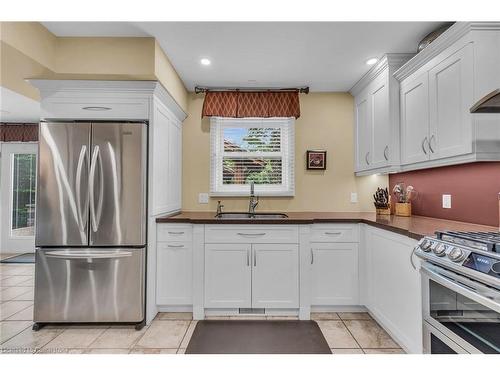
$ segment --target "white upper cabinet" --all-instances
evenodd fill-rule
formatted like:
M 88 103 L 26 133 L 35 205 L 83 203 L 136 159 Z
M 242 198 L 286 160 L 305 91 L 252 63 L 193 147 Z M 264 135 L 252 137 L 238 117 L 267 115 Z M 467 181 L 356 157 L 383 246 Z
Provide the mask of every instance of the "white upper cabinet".
M 388 109 L 389 107 L 389 78 L 388 74 L 381 74 L 374 82 L 373 86 L 370 87 L 369 98 L 371 106 L 371 118 L 373 126 L 371 161 L 371 167 L 374 168 L 384 167 L 388 165 L 390 159 L 390 154 L 394 152 L 391 142 L 391 123 Z
M 473 101 L 473 46 L 470 42 L 466 46 L 445 59 L 429 71 L 429 93 L 430 115 L 429 147 L 431 159 L 436 159 L 472 153 L 472 126 L 471 115 L 469 110 Z
M 471 23 L 459 22 L 451 27 L 417 55 L 393 74 L 401 82 L 401 169 L 404 171 L 478 161 L 491 161 L 500 160 L 500 150 L 497 145 L 500 141 L 500 116 L 493 114 L 471 114 L 470 109 L 474 103 L 491 91 L 493 87 L 500 88 L 500 23 Z
M 428 75 L 425 73 L 410 80 L 404 82 L 401 86 L 401 140 L 402 164 L 409 164 L 424 161 L 429 159 L 429 113 L 428 90 Z
M 358 97 L 355 103 L 355 125 L 356 153 L 356 171 L 360 171 L 370 169 L 371 136 L 372 132 L 372 128 L 369 122 L 368 115 L 369 117 L 368 99 L 365 92 Z
M 388 54 L 361 79 L 350 91 L 355 98 L 355 144 L 356 174 L 387 172 L 392 170 L 399 165 L 400 154 L 399 147 L 399 84 L 392 76 L 395 70 L 410 58 L 413 54 Z

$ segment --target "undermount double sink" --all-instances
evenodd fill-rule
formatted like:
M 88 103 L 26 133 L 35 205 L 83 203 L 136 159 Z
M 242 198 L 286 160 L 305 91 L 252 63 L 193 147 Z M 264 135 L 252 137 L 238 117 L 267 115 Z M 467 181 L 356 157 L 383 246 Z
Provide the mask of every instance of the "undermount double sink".
M 219 219 L 239 219 L 243 220 L 252 219 L 283 219 L 288 218 L 288 215 L 283 213 L 259 213 L 237 212 L 224 212 L 216 215 L 215 217 Z

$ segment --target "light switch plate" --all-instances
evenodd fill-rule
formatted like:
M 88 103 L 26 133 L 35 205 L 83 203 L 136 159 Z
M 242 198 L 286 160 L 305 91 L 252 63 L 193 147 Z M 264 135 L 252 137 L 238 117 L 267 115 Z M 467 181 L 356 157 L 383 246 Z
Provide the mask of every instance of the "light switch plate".
M 451 208 L 451 195 L 449 194 L 443 194 L 442 197 L 442 208 L 448 209 Z
M 351 197 L 350 199 L 351 203 L 357 203 L 358 201 L 358 196 L 356 192 L 351 192 Z
M 198 200 L 200 204 L 208 204 L 209 198 L 209 194 L 207 193 L 199 193 L 199 197 Z

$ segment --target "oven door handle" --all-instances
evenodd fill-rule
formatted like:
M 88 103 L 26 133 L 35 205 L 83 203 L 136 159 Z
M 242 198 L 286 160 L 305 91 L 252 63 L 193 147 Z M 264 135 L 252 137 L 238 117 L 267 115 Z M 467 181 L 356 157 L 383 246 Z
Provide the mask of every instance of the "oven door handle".
M 439 269 L 438 273 L 432 265 L 425 264 L 421 266 L 421 271 L 425 273 L 429 278 L 450 289 L 474 301 L 499 313 L 500 313 L 500 292 L 496 292 L 496 291 L 473 281 L 469 279 L 463 278 L 458 275 L 450 273 L 445 270 Z

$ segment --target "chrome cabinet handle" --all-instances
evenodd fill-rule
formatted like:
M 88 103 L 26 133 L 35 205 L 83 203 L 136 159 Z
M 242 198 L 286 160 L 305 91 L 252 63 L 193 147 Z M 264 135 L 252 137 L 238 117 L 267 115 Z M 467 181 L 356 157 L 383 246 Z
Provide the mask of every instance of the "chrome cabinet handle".
M 82 107 L 83 110 L 92 111 L 105 111 L 113 109 L 111 107 L 99 106 L 85 106 L 87 107 Z
M 385 146 L 383 154 L 386 161 L 390 160 L 389 159 L 388 155 L 387 154 L 389 147 L 387 144 L 386 147 Z
M 184 231 L 178 232 L 168 231 L 168 234 L 177 235 L 181 235 L 185 233 Z
M 255 249 L 253 250 L 254 256 L 254 267 L 258 266 L 257 265 L 257 253 Z
M 428 144 L 429 148 L 432 153 L 435 153 L 434 149 L 432 147 L 432 140 L 435 139 L 435 135 L 432 135 L 429 140 Z
M 85 197 L 85 202 L 83 210 L 81 206 L 81 180 L 84 163 L 87 158 L 87 145 L 82 145 L 78 161 L 76 175 L 76 202 L 79 225 L 80 232 L 85 233 L 85 224 L 83 224 L 87 222 L 87 216 L 89 201 L 88 192 Z M 83 218 L 82 211 L 85 212 L 85 221 Z
M 238 232 L 237 234 L 241 236 L 262 236 L 266 234 L 265 232 L 261 233 L 244 233 Z
M 250 249 L 247 249 L 247 266 L 250 266 Z
M 341 232 L 323 232 L 327 235 L 340 235 L 343 233 Z
M 370 153 L 371 152 L 367 152 L 365 155 L 365 161 L 368 166 L 370 163 L 368 159 L 368 157 Z
M 427 155 L 428 152 L 427 151 L 425 147 L 425 143 L 427 142 L 427 137 L 425 137 L 422 142 L 421 146 L 424 153 Z
M 172 248 L 184 248 L 184 245 L 180 244 L 182 245 L 174 245 L 168 244 L 167 247 Z
M 311 250 L 311 266 L 314 262 L 314 253 L 312 247 Z

